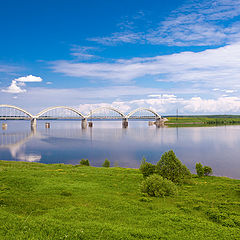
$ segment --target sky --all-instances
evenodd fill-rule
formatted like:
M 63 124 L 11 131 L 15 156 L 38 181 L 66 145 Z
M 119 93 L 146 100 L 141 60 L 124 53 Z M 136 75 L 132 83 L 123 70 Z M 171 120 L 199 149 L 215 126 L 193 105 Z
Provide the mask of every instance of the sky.
M 182 114 L 240 114 L 240 0 L 123 0 L 119 1 L 111 0 L 43 0 L 39 1 L 25 0 L 0 0 L 0 104 L 8 104 L 18 106 L 25 109 L 34 114 L 47 107 L 60 105 L 74 107 L 86 114 L 92 109 L 104 106 L 111 106 L 125 113 L 139 107 L 150 108 L 163 115 Z

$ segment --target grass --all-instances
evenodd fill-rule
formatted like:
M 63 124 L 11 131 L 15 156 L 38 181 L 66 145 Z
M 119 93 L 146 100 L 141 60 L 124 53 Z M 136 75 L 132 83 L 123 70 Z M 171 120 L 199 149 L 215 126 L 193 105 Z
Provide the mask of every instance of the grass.
M 228 125 L 239 125 L 240 123 L 240 116 L 230 115 L 209 115 L 203 116 L 205 115 L 201 116 L 180 116 L 178 117 L 174 116 L 167 117 L 169 121 L 168 120 L 165 124 L 169 126 L 170 127 L 177 127 L 175 126 L 181 127 L 204 126 Z
M 198 239 L 240 239 L 240 180 L 236 180 L 222 177 L 215 177 L 193 178 L 189 183 L 178 187 L 178 195 L 174 197 L 158 198 L 143 196 L 139 191 L 139 186 L 143 178 L 138 169 L 108 168 L 99 168 L 58 164 L 51 164 L 47 165 L 36 163 L 12 162 L 0 161 L 0 239 L 14 240 L 23 239 L 72 239 Z

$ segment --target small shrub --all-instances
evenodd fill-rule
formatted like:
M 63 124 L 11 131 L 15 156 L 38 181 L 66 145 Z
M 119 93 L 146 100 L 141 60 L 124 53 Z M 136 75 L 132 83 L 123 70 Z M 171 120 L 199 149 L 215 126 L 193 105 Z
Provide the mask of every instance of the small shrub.
M 212 168 L 208 166 L 204 166 L 203 169 L 204 175 L 207 176 L 211 175 L 213 173 Z
M 144 178 L 145 178 L 155 173 L 156 173 L 156 166 L 150 163 L 146 162 L 146 160 L 147 159 L 143 158 L 139 169 L 142 173 Z
M 191 174 L 188 168 L 184 165 L 182 163 L 176 156 L 172 149 L 169 151 L 164 153 L 159 161 L 156 166 L 156 170 L 158 174 L 162 176 L 164 178 L 168 178 L 166 179 L 170 180 L 175 183 L 181 183 L 185 180 L 183 179 L 189 179 L 191 178 Z
M 225 213 L 220 212 L 219 209 L 215 208 L 210 208 L 206 210 L 206 214 L 209 218 L 211 220 L 214 222 L 221 223 L 228 218 L 227 214 Z
M 84 160 L 86 159 L 82 159 L 80 162 L 80 165 L 89 166 L 90 166 L 89 161 L 88 159 Z
M 60 195 L 65 196 L 72 196 L 72 193 L 66 191 L 62 191 L 60 194 Z
M 150 196 L 162 197 L 167 196 L 173 195 L 177 194 L 177 188 L 175 184 L 171 181 L 166 179 L 163 179 L 163 177 L 156 174 L 154 174 L 149 176 L 144 180 L 143 181 L 141 185 L 141 190 L 143 193 L 147 193 Z
M 102 167 L 110 167 L 110 161 L 106 158 L 103 164 L 102 163 Z
M 198 177 L 203 177 L 204 175 L 204 171 L 203 167 L 201 163 L 196 163 L 195 167 Z
M 141 197 L 139 200 L 139 201 L 144 202 L 152 202 L 152 199 L 145 197 Z
M 0 206 L 3 206 L 4 204 L 4 200 L 2 199 L 0 199 Z

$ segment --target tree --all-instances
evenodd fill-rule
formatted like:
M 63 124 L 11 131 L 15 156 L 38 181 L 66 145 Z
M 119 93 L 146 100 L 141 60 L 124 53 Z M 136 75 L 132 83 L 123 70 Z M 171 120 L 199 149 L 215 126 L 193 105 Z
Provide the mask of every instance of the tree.
M 211 175 L 213 173 L 212 168 L 208 166 L 204 166 L 203 169 L 204 175 L 207 176 Z
M 172 182 L 177 183 L 181 183 L 185 180 L 183 179 L 191 178 L 191 174 L 188 168 L 184 165 L 182 163 L 176 156 L 172 149 L 169 151 L 164 153 L 161 157 L 156 166 L 156 169 L 157 173 L 161 175 L 162 177 L 172 181 Z
M 80 164 L 80 165 L 89 166 L 90 166 L 89 161 L 88 159 L 84 160 L 86 159 L 81 159 Z
M 196 163 L 196 166 L 195 166 L 198 177 L 203 177 L 204 175 L 204 171 L 203 167 L 201 163 Z
M 142 172 L 144 178 L 145 178 L 155 173 L 156 173 L 156 166 L 150 163 L 146 162 L 146 158 L 143 157 L 139 170 Z
M 106 158 L 103 164 L 102 163 L 102 167 L 110 167 L 110 161 Z

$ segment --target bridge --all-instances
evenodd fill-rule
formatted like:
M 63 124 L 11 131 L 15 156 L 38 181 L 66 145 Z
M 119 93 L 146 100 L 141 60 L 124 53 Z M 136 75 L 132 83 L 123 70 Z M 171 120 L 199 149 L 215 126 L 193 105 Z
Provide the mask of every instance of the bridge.
M 70 119 L 81 120 L 82 124 L 82 128 L 86 128 L 89 120 L 89 126 L 93 126 L 92 120 L 100 119 L 101 120 L 122 120 L 122 126 L 127 128 L 129 119 L 134 119 L 153 120 L 157 127 L 163 125 L 166 119 L 161 117 L 158 113 L 151 109 L 147 108 L 138 108 L 134 110 L 127 114 L 126 114 L 115 108 L 106 106 L 107 107 L 102 107 L 92 110 L 86 115 L 85 115 L 76 109 L 71 107 L 65 106 L 56 106 L 47 108 L 38 113 L 39 114 L 34 115 L 27 111 L 19 107 L 11 105 L 3 104 L 0 107 L 0 120 L 30 120 L 32 127 L 36 126 L 38 120 L 47 120 Z

